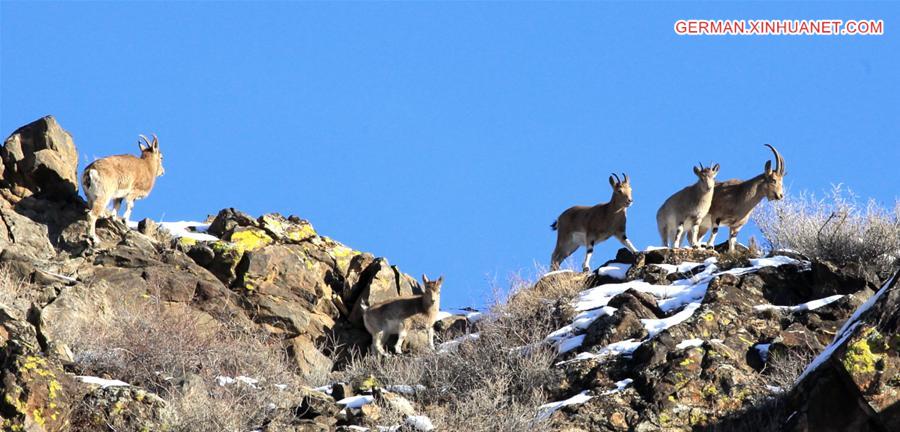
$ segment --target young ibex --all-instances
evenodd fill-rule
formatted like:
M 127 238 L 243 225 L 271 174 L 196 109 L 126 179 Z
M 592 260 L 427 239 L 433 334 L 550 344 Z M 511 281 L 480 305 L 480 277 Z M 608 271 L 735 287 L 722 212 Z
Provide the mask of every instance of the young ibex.
M 590 271 L 590 260 L 595 244 L 602 242 L 610 237 L 614 236 L 633 253 L 638 252 L 626 234 L 626 210 L 632 203 L 632 191 L 629 178 L 624 172 L 622 180 L 615 174 L 609 177 L 609 182 L 613 189 L 612 199 L 608 202 L 592 206 L 573 206 L 563 212 L 551 226 L 552 230 L 557 230 L 557 242 L 551 258 L 551 270 L 558 270 L 561 262 L 583 245 L 587 248 L 582 268 L 585 272 Z
M 677 192 L 668 198 L 657 212 L 657 220 L 659 233 L 664 247 L 677 248 L 686 229 L 690 231 L 690 243 L 694 248 L 699 246 L 698 237 L 699 225 L 709 210 L 713 199 L 715 178 L 719 170 L 719 164 L 709 167 L 703 167 L 701 162 L 699 167 L 692 168 L 699 179 L 696 183 Z
M 382 355 L 388 355 L 384 348 L 384 344 L 391 335 L 397 334 L 397 341 L 393 350 L 398 354 L 402 354 L 402 345 L 409 330 L 415 327 L 423 327 L 427 330 L 430 347 L 434 350 L 434 326 L 440 306 L 440 291 L 443 280 L 442 276 L 431 282 L 424 274 L 422 278 L 424 283 L 423 294 L 397 298 L 369 306 L 363 306 L 363 319 L 365 327 L 372 337 L 374 351 Z
M 158 138 L 154 134 L 152 142 L 141 134 L 144 143 L 138 142 L 141 153 L 139 158 L 132 155 L 118 155 L 106 157 L 95 161 L 86 167 L 82 177 L 85 194 L 88 200 L 88 234 L 95 243 L 99 241 L 95 229 L 96 222 L 99 217 L 108 216 L 108 203 L 113 200 L 114 210 L 113 216 L 116 216 L 123 201 L 125 202 L 124 221 L 128 223 L 135 199 L 143 199 L 149 194 L 154 185 L 156 178 L 163 175 L 162 155 L 159 149 Z
M 766 144 L 774 153 L 776 166 L 773 171 L 770 160 L 766 162 L 763 173 L 746 181 L 736 180 L 730 180 L 716 184 L 710 209 L 706 217 L 702 221 L 699 232 L 701 237 L 711 228 L 712 229 L 707 245 L 713 247 L 719 225 L 729 226 L 728 250 L 733 253 L 735 246 L 737 234 L 748 221 L 755 207 L 764 197 L 771 201 L 784 199 L 783 184 L 785 173 L 784 159 L 773 146 Z

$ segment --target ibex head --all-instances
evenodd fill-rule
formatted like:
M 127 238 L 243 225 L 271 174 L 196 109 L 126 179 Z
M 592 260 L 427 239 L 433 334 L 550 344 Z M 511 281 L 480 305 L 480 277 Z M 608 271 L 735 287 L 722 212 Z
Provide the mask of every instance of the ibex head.
M 622 173 L 622 177 L 621 180 L 617 174 L 613 173 L 609 178 L 610 185 L 613 189 L 613 197 L 612 202 L 619 203 L 625 207 L 629 207 L 633 203 L 632 194 L 632 190 L 629 178 L 626 173 Z
M 771 166 L 771 161 L 765 162 L 764 181 L 763 186 L 767 200 L 780 200 L 784 198 L 783 183 L 783 178 L 785 175 L 785 169 L 784 160 L 776 149 L 768 144 L 764 144 L 774 152 L 776 164 L 774 171 Z
M 443 276 L 441 276 L 436 280 L 429 280 L 425 274 L 423 274 L 422 277 L 424 284 L 423 290 L 426 295 L 430 295 L 433 299 L 439 297 L 442 283 L 443 281 Z
M 718 172 L 720 167 L 718 163 L 715 164 L 711 167 L 703 167 L 702 162 L 700 162 L 698 167 L 694 167 L 693 170 L 700 180 L 708 189 L 712 189 L 715 185 L 715 178 Z
M 156 175 L 161 177 L 164 173 L 164 169 L 162 165 L 162 155 L 159 149 L 158 139 L 154 133 L 152 142 L 143 135 L 138 135 L 145 143 L 138 142 L 141 153 L 141 159 L 150 160 L 156 169 Z

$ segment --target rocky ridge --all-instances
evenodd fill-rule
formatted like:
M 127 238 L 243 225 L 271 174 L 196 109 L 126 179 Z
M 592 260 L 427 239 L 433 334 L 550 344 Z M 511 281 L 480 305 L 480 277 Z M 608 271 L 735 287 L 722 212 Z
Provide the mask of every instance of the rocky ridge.
M 367 351 L 370 338 L 361 325 L 361 305 L 421 291 L 418 282 L 383 258 L 355 250 L 316 232 L 309 220 L 270 213 L 256 218 L 234 209 L 223 209 L 203 223 L 168 224 L 145 220 L 131 228 L 115 221 L 100 221 L 100 245 L 88 244 L 83 201 L 77 194 L 77 155 L 72 137 L 49 116 L 14 131 L 0 150 L 0 268 L 29 292 L 0 300 L 0 427 L 4 430 L 109 430 L 168 430 L 170 423 L 163 397 L 111 377 L 76 377 L 73 326 L 116 326 L 112 312 L 118 305 L 154 299 L 162 314 L 180 314 L 212 334 L 234 328 L 265 335 L 285 348 L 298 376 L 313 375 L 341 369 L 353 354 Z M 784 251 L 762 259 L 747 251 L 732 255 L 706 250 L 652 250 L 633 255 L 624 251 L 593 273 L 553 272 L 526 289 L 538 293 L 553 285 L 575 285 L 581 293 L 551 308 L 563 326 L 541 342 L 558 350 L 554 367 L 560 380 L 545 389 L 551 402 L 535 412 L 535 421 L 547 420 L 554 430 L 580 431 L 785 430 L 897 430 L 900 393 L 900 295 L 896 275 L 879 274 L 862 264 L 834 265 Z M 331 382 L 324 387 L 287 386 L 270 411 L 291 413 L 289 421 L 265 421 L 265 431 L 357 430 L 385 425 L 408 430 L 432 430 L 417 398 L 416 382 L 390 386 L 373 379 L 356 382 Z M 473 340 L 476 314 L 444 314 L 437 326 L 443 339 L 470 333 L 444 346 L 458 346 Z M 280 386 L 241 376 L 215 377 L 222 389 Z M 184 393 L 206 391 L 195 376 L 177 377 Z M 409 339 L 411 352 L 423 348 L 421 335 Z

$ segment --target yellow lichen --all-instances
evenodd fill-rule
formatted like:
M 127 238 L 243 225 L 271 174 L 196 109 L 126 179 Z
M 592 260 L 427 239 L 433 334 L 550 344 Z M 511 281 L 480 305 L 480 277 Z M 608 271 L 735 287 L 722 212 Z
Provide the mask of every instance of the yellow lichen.
M 295 227 L 289 228 L 286 234 L 288 238 L 294 241 L 301 241 L 317 236 L 316 232 L 312 225 L 308 223 L 302 223 Z
M 711 322 L 715 319 L 714 315 L 710 312 L 708 313 L 703 315 L 702 317 L 705 321 L 710 322 Z
M 177 242 L 183 246 L 188 247 L 193 246 L 197 244 L 197 240 L 193 238 L 187 237 L 180 237 Z
M 231 234 L 230 241 L 242 252 L 254 250 L 266 246 L 274 241 L 263 231 L 255 228 L 251 228 L 242 231 L 238 231 Z
M 842 358 L 842 364 L 847 371 L 853 374 L 859 374 L 874 373 L 876 370 L 876 366 L 883 356 L 873 351 L 880 351 L 884 342 L 882 337 L 873 327 L 865 331 L 859 339 L 848 346 Z

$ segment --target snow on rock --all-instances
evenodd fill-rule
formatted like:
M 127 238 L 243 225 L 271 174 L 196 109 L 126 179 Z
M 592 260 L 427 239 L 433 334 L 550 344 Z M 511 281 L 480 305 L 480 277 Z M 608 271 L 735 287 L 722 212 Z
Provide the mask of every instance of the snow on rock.
M 367 404 L 374 402 L 374 397 L 371 395 L 359 395 L 355 396 L 351 396 L 340 400 L 335 403 L 342 405 L 348 408 L 359 408 Z
M 670 274 L 675 273 L 686 273 L 700 266 L 704 265 L 704 263 L 688 262 L 684 262 L 678 265 L 666 264 L 650 264 L 654 266 L 661 268 L 665 270 Z
M 570 269 L 560 269 L 562 270 L 551 271 L 544 274 L 540 277 L 543 278 L 557 274 L 568 273 L 574 273 L 574 271 Z
M 641 319 L 642 323 L 649 334 L 648 339 L 656 336 L 661 332 L 690 318 L 700 307 L 710 282 L 716 277 L 722 274 L 740 275 L 756 271 L 764 267 L 787 265 L 808 265 L 808 263 L 784 256 L 776 256 L 767 258 L 750 259 L 751 267 L 734 268 L 724 271 L 719 270 L 716 257 L 707 258 L 703 263 L 686 262 L 679 265 L 659 265 L 668 271 L 685 273 L 701 266 L 705 266 L 700 272 L 689 277 L 677 280 L 668 285 L 656 285 L 640 280 L 606 284 L 582 291 L 572 302 L 574 309 L 579 312 L 571 323 L 549 334 L 545 341 L 555 345 L 560 354 L 572 351 L 580 347 L 584 340 L 584 331 L 597 319 L 603 316 L 613 314 L 616 309 L 608 306 L 609 301 L 614 297 L 630 289 L 649 294 L 657 298 L 657 304 L 663 312 L 672 315 L 659 319 Z M 643 341 L 628 340 L 611 344 L 595 352 L 579 353 L 572 361 L 594 358 L 610 355 L 631 354 Z M 809 310 L 823 306 L 838 299 L 835 296 L 795 306 L 795 310 Z M 616 271 L 624 273 L 629 268 L 625 265 L 616 265 Z
M 384 387 L 384 389 L 391 392 L 400 394 L 405 395 L 414 395 L 417 393 L 425 391 L 426 387 L 420 384 L 414 386 L 408 385 L 388 385 Z
M 437 348 L 438 353 L 447 353 L 453 351 L 457 349 L 459 345 L 466 341 L 476 340 L 480 337 L 480 333 L 470 333 L 440 344 Z
M 676 345 L 676 349 L 684 349 L 698 347 L 703 345 L 704 341 L 703 339 L 688 339 L 682 341 Z
M 701 302 L 694 302 L 689 304 L 680 311 L 670 317 L 659 319 L 641 319 L 641 320 L 649 334 L 649 338 L 654 337 L 661 332 L 690 318 L 701 305 Z
M 626 378 L 626 379 L 619 381 L 615 383 L 616 387 L 615 389 L 609 390 L 602 393 L 602 395 L 608 395 L 620 392 L 629 386 L 634 380 L 630 378 Z
M 562 407 L 572 405 L 582 404 L 593 398 L 593 396 L 589 396 L 587 391 L 582 391 L 582 392 L 565 400 L 550 403 L 543 405 L 538 408 L 538 412 L 536 419 L 540 421 L 548 419 L 552 414 Z
M 76 379 L 87 384 L 98 385 L 103 388 L 112 387 L 127 386 L 131 385 L 119 380 L 109 379 L 105 379 L 97 377 L 89 376 L 75 376 Z
M 331 384 L 318 387 L 313 388 L 313 390 L 324 393 L 330 395 L 332 394 L 332 385 Z
M 405 420 L 406 425 L 407 425 L 418 431 L 427 432 L 433 431 L 435 429 L 430 419 L 426 416 L 408 416 Z
M 238 376 L 233 378 L 226 376 L 218 376 L 214 378 L 216 382 L 219 386 L 224 387 L 228 385 L 234 384 L 238 382 L 245 384 L 253 388 L 257 388 L 258 380 L 250 377 L 242 376 Z
M 617 279 L 622 280 L 626 279 L 626 275 L 631 266 L 630 264 L 616 263 L 615 262 L 599 268 L 596 271 L 599 276 L 605 276 Z
M 888 289 L 893 283 L 898 274 L 896 274 L 886 282 L 881 288 L 856 310 L 852 316 L 845 322 L 833 341 L 812 361 L 794 383 L 800 382 L 807 375 L 815 370 L 832 355 L 835 350 L 844 343 L 846 339 L 852 335 L 856 327 L 860 325 L 859 318 L 875 304 L 878 300 Z
M 179 238 L 187 238 L 199 241 L 218 241 L 219 238 L 205 233 L 210 224 L 201 222 L 191 221 L 178 221 L 176 222 L 158 222 L 159 227 L 167 231 L 172 237 Z M 137 229 L 138 225 L 138 221 L 129 221 L 128 226 L 132 229 Z
M 819 299 L 793 306 L 781 306 L 768 304 L 758 305 L 754 305 L 754 310 L 760 311 L 769 310 L 779 310 L 794 313 L 814 310 L 820 308 L 843 298 L 846 295 L 835 295 L 820 299 Z

